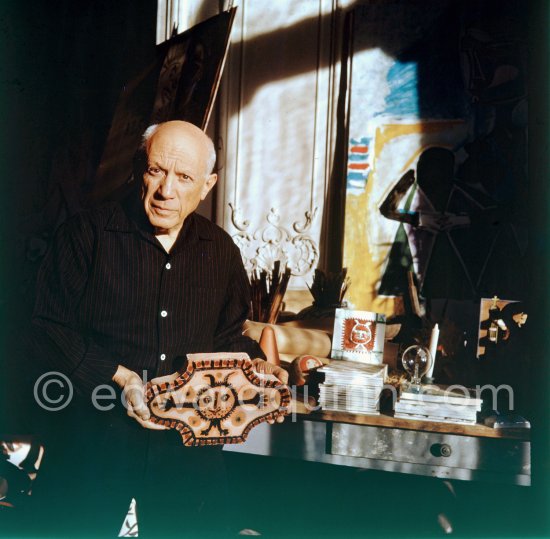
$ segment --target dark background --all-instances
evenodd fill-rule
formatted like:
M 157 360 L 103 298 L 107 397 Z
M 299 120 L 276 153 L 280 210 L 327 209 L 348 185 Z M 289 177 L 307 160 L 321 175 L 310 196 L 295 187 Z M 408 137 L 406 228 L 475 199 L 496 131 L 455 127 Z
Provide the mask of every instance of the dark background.
M 61 221 L 84 205 L 87 188 L 93 179 L 117 100 L 124 83 L 155 56 L 156 2 L 141 0 L 125 0 L 113 2 L 107 0 L 43 2 L 32 0 L 28 2 L 3 2 L 0 23 L 2 46 L 1 79 L 2 83 L 3 153 L 4 174 L 2 204 L 3 231 L 8 234 L 2 246 L 6 253 L 1 259 L 11 285 L 2 291 L 10 306 L 8 322 L 16 315 L 25 316 L 33 302 L 35 270 L 52 230 Z

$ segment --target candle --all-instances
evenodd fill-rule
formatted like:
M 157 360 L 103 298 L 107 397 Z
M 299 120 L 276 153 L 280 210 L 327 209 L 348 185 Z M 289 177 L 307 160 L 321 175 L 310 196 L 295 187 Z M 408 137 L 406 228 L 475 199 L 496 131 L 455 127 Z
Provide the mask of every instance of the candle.
M 440 330 L 438 324 L 436 323 L 432 330 L 429 347 L 430 354 L 432 359 L 432 363 L 426 375 L 429 379 L 433 377 L 433 372 L 434 368 L 438 342 Z

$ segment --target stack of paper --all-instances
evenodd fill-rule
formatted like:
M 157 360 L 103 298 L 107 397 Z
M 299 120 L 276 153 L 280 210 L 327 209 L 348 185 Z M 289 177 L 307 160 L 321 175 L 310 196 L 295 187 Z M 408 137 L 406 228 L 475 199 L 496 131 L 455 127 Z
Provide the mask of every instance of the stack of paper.
M 441 386 L 431 385 L 422 385 L 419 392 L 413 391 L 410 385 L 403 387 L 399 398 L 395 404 L 395 418 L 401 418 L 464 424 L 476 424 L 477 414 L 481 409 L 482 399 L 475 395 L 471 391 L 464 387 L 449 389 Z
M 379 415 L 379 409 L 380 397 L 387 374 L 387 365 L 376 365 L 345 361 L 334 361 L 318 370 L 325 374 L 325 381 L 320 386 L 320 405 L 323 410 L 338 411 L 360 414 L 368 414 Z

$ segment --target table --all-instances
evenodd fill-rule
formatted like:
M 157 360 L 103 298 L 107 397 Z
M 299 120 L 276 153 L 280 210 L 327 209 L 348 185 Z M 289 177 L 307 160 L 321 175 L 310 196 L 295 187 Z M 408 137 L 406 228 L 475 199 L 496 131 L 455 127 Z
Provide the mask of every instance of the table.
M 373 416 L 351 414 L 339 412 L 316 411 L 308 413 L 294 413 L 280 425 L 262 424 L 252 430 L 245 444 L 224 446 L 224 451 L 295 459 L 344 466 L 434 477 L 445 479 L 506 483 L 521 486 L 529 486 L 531 482 L 531 466 L 529 429 L 501 430 L 479 425 L 459 425 L 394 418 L 390 413 Z

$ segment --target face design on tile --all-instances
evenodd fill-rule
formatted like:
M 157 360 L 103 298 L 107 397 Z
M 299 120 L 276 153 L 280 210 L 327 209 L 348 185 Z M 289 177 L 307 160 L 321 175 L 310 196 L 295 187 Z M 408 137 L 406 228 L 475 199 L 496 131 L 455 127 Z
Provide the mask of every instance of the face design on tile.
M 230 416 L 235 409 L 238 403 L 238 397 L 236 391 L 229 382 L 229 378 L 233 373 L 229 373 L 222 381 L 216 381 L 215 376 L 211 374 L 204 375 L 204 379 L 209 379 L 209 385 L 203 387 L 197 392 L 197 396 L 194 403 L 194 408 L 197 414 L 204 420 L 209 422 L 209 426 L 200 433 L 207 436 L 212 428 L 216 428 L 221 435 L 228 435 L 228 430 L 222 427 L 221 422 Z
M 196 402 L 196 410 L 205 420 L 212 420 L 216 419 L 221 420 L 226 418 L 232 412 L 236 405 L 237 401 L 237 396 L 233 387 L 228 383 L 227 379 L 229 375 L 221 382 L 215 382 L 214 377 L 209 375 L 211 382 L 209 387 L 204 387 L 199 391 Z
M 345 319 L 344 334 L 344 350 L 365 351 L 373 350 L 376 328 L 375 322 L 367 320 L 353 318 Z
M 355 320 L 355 324 L 352 329 L 350 335 L 350 340 L 357 345 L 361 345 L 363 346 L 369 343 L 372 339 L 372 334 L 370 328 L 370 324 L 359 320 Z

